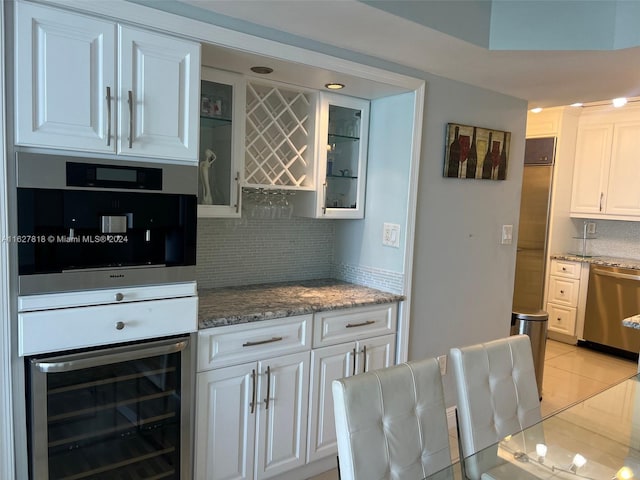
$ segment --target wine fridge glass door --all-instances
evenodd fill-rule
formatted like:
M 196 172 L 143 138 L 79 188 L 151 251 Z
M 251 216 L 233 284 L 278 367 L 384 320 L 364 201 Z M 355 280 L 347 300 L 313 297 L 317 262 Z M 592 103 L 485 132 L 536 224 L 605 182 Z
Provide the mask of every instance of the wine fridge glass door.
M 174 479 L 186 478 L 181 470 L 182 465 L 191 463 L 189 458 L 182 459 L 191 449 L 184 449 L 184 440 L 189 438 L 190 427 L 188 417 L 182 411 L 189 406 L 184 397 L 185 389 L 191 382 L 185 352 L 189 350 L 190 337 L 98 350 L 65 356 L 29 359 L 31 388 L 30 392 L 31 424 L 31 479 L 121 479 L 153 478 Z

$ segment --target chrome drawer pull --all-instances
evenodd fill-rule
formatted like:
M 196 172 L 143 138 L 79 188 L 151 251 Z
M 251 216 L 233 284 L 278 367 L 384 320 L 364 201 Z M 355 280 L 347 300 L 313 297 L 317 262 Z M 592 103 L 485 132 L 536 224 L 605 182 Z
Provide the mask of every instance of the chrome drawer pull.
M 116 293 L 115 298 L 115 300 L 119 302 L 123 300 L 124 299 L 124 295 L 121 293 Z
M 272 337 L 271 339 L 259 341 L 251 342 L 247 342 L 242 345 L 244 347 L 249 347 L 254 346 L 282 341 L 284 337 Z
M 115 326 L 117 330 L 121 330 L 124 329 L 125 325 L 125 323 L 121 321 L 118 321 Z
M 353 324 L 350 323 L 346 325 L 346 328 L 352 328 L 370 325 L 375 323 L 375 321 L 373 320 L 368 320 L 366 321 L 361 323 Z

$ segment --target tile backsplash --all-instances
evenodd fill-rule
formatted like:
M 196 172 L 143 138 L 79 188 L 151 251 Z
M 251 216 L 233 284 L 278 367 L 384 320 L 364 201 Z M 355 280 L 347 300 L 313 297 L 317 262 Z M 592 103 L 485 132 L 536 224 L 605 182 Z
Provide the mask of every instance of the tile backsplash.
M 596 232 L 593 239 L 589 240 L 590 246 L 590 254 L 596 256 L 605 256 L 625 258 L 640 259 L 640 222 L 596 220 Z M 583 220 L 574 220 L 575 227 L 578 232 L 582 231 Z
M 361 265 L 334 263 L 335 220 L 321 220 L 293 217 L 292 218 L 270 219 L 245 218 L 241 219 L 216 219 L 198 218 L 197 278 L 198 288 L 210 288 L 313 279 L 333 278 L 393 293 L 402 294 L 404 286 L 404 274 Z
M 274 220 L 268 219 L 212 219 L 198 218 L 197 279 L 199 288 L 211 288 L 274 282 L 327 278 L 332 276 L 333 252 L 335 225 L 334 221 L 321 221 L 303 218 L 294 217 Z

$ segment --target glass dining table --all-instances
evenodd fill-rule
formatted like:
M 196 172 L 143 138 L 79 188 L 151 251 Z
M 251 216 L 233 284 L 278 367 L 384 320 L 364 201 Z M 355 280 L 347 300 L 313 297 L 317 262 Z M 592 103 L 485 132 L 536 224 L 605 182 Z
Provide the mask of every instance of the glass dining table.
M 586 399 L 557 412 L 528 428 L 510 435 L 444 470 L 428 476 L 425 480 L 506 480 L 563 479 L 619 480 L 640 479 L 640 375 L 634 375 Z

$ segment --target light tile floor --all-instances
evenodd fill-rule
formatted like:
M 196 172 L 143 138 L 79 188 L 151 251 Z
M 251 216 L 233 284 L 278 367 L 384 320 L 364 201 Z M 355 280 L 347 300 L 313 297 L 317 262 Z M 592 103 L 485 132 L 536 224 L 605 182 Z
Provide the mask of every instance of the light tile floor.
M 541 403 L 542 416 L 547 416 L 556 411 L 588 397 L 637 372 L 637 363 L 584 348 L 566 344 L 548 339 L 545 354 L 545 364 L 543 378 L 543 399 Z M 450 443 L 452 451 L 452 459 L 457 461 L 458 455 L 457 441 L 455 429 L 450 430 Z M 332 470 L 308 480 L 338 480 L 337 470 Z

